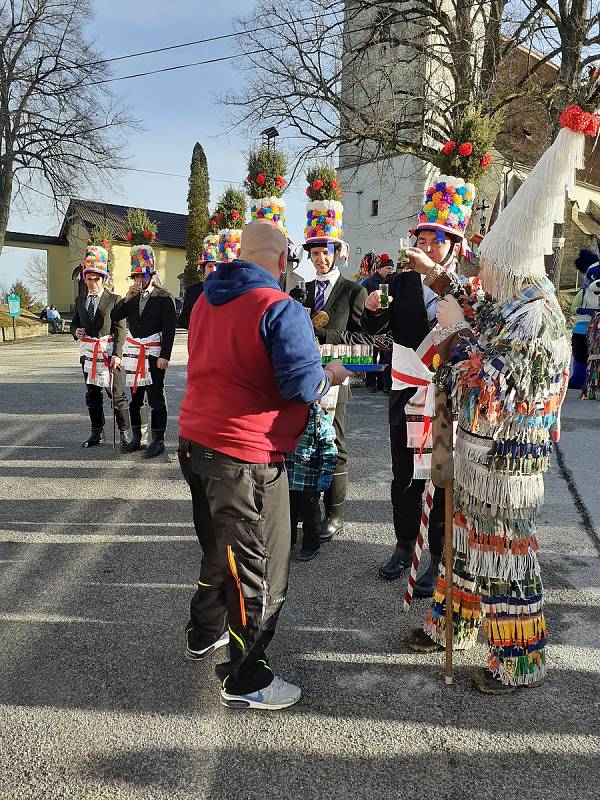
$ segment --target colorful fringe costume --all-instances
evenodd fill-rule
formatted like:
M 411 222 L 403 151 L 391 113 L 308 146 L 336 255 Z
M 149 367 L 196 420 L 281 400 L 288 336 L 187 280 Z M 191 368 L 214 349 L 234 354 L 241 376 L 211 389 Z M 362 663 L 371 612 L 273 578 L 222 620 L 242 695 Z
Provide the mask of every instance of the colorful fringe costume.
M 587 334 L 588 356 L 585 381 L 582 391 L 581 398 L 586 399 L 600 400 L 600 312 L 597 312 L 589 325 Z
M 537 557 L 536 515 L 543 501 L 543 473 L 548 469 L 552 427 L 562 400 L 563 378 L 571 354 L 564 322 L 551 282 L 546 279 L 524 291 L 520 300 L 504 305 L 484 301 L 476 311 L 476 327 L 474 335 L 464 334 L 448 362 L 439 371 L 436 379 L 449 393 L 459 414 L 455 456 L 453 539 L 453 585 L 454 645 L 458 650 L 473 646 L 482 623 L 490 648 L 488 661 L 490 672 L 504 684 L 520 685 L 540 681 L 546 670 L 544 650 L 547 632 L 543 612 L 543 589 Z M 438 644 L 445 643 L 445 574 L 441 567 L 432 607 L 423 629 Z

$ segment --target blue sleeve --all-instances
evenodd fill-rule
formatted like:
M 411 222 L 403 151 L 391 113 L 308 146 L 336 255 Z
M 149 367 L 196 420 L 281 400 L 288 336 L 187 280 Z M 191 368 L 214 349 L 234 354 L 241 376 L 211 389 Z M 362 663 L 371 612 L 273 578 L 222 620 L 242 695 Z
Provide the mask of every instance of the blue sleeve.
M 301 403 L 313 402 L 323 396 L 329 388 L 329 381 L 322 366 L 320 354 L 315 341 L 312 323 L 305 309 L 296 301 L 290 298 L 276 303 L 268 309 L 261 320 L 260 334 L 268 349 L 274 374 L 282 397 Z

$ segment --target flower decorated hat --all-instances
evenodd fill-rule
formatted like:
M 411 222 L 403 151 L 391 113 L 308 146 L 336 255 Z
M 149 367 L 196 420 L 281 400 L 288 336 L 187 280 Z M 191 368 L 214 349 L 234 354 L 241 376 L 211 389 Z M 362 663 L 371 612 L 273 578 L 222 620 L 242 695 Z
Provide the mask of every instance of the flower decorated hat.
M 250 198 L 250 210 L 251 220 L 264 219 L 275 223 L 287 235 L 285 219 L 285 201 L 281 196 L 286 186 L 285 176 L 287 168 L 284 155 L 276 150 L 264 147 L 250 152 L 248 163 L 248 175 L 246 179 L 246 189 Z
M 150 221 L 146 211 L 138 209 L 129 209 L 126 218 L 126 238 L 131 243 L 130 254 L 130 277 L 141 274 L 149 278 L 157 273 L 155 266 L 155 255 L 151 244 L 156 240 L 157 227 L 156 223 Z
M 109 281 L 110 276 L 109 269 L 109 265 L 111 260 L 113 235 L 112 230 L 105 225 L 98 225 L 93 228 L 88 236 L 85 250 L 82 261 L 82 269 L 81 274 L 84 279 L 87 273 L 91 273 L 99 275 L 103 277 L 105 283 Z
M 579 105 L 570 105 L 560 116 L 561 129 L 550 148 L 544 153 L 508 204 L 501 212 L 479 247 L 480 269 L 485 288 L 498 302 L 505 302 L 516 296 L 524 285 L 543 282 L 546 276 L 544 256 L 552 254 L 554 224 L 564 220 L 564 196 L 575 183 L 577 169 L 583 169 L 585 136 L 596 137 L 600 130 L 600 117 L 592 111 L 600 102 L 600 89 L 588 99 L 587 110 Z
M 108 250 L 103 247 L 95 245 L 88 245 L 84 252 L 82 263 L 82 273 L 84 277 L 89 273 L 100 275 L 106 280 L 109 276 L 108 267 Z
M 343 193 L 340 188 L 338 176 L 335 170 L 325 165 L 319 165 L 310 169 L 307 174 L 308 186 L 306 192 L 309 199 L 306 208 L 306 220 L 304 249 L 309 252 L 311 247 L 322 246 L 331 243 L 338 243 L 344 248 L 346 247 L 343 237 L 343 207 L 341 200 Z
M 239 257 L 242 231 L 246 223 L 246 203 L 244 193 L 233 187 L 228 187 L 217 204 L 217 208 L 210 221 L 212 231 L 216 232 L 218 236 L 218 255 L 216 260 L 221 263 L 228 263 L 235 260 Z
M 202 264 L 210 262 L 217 262 L 219 253 L 219 235 L 216 233 L 211 233 L 205 237 L 202 246 L 201 256 L 198 263 L 198 267 L 200 268 Z
M 483 173 L 492 163 L 491 155 L 487 152 L 494 142 L 498 132 L 500 123 L 485 116 L 478 109 L 474 109 L 464 115 L 459 123 L 455 128 L 451 139 L 442 146 L 437 162 L 442 174 L 435 176 L 426 190 L 422 208 L 418 216 L 418 224 L 412 232 L 415 234 L 423 230 L 434 230 L 444 236 L 448 233 L 454 240 L 462 242 L 464 252 L 466 248 L 464 237 L 473 212 L 478 183 Z

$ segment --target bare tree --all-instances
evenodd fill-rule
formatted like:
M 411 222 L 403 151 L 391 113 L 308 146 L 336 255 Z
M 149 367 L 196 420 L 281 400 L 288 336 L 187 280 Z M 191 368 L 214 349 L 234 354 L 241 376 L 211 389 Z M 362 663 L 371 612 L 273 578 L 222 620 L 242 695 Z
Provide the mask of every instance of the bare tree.
M 28 190 L 51 198 L 57 206 L 82 185 L 108 176 L 114 169 L 123 166 L 122 153 L 126 135 L 136 123 L 103 83 L 108 75 L 108 70 L 100 55 L 86 40 L 86 28 L 91 18 L 91 3 L 87 0 L 0 0 L 0 253 L 2 248 L 12 201 L 17 198 L 26 204 Z
M 35 252 L 30 255 L 25 266 L 24 274 L 28 284 L 36 300 L 46 303 L 47 298 L 48 283 L 47 270 L 47 258 L 45 254 L 41 252 Z
M 597 59 L 600 45 L 598 0 L 369 0 L 334 0 L 324 9 L 320 0 L 259 0 L 251 17 L 240 22 L 240 45 L 246 56 L 248 80 L 243 92 L 222 99 L 231 109 L 233 122 L 253 134 L 260 127 L 274 124 L 289 141 L 299 161 L 317 152 L 323 157 L 339 151 L 342 161 L 352 151 L 355 161 L 386 159 L 404 153 L 436 164 L 440 148 L 467 108 L 477 107 L 495 116 L 527 96 L 539 101 L 548 119 L 557 120 L 559 109 L 576 98 L 588 67 Z M 544 65 L 559 65 L 558 81 L 544 82 Z M 528 50 L 532 53 L 529 59 L 513 57 Z M 503 69 L 505 79 L 501 86 L 498 77 Z

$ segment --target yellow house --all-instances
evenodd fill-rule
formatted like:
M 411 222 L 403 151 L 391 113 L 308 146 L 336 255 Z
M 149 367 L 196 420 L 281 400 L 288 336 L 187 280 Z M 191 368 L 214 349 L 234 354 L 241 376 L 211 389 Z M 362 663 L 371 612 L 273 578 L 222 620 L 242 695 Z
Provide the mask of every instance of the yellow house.
M 89 233 L 96 224 L 107 224 L 114 233 L 112 272 L 115 293 L 123 295 L 127 292 L 130 267 L 130 247 L 125 237 L 126 232 L 125 221 L 128 207 L 92 201 L 71 199 L 58 236 L 44 236 L 7 231 L 5 241 L 7 246 L 47 251 L 48 291 L 48 304 L 54 304 L 61 313 L 68 313 L 74 309 L 74 303 L 80 288 L 79 277 L 81 261 Z M 176 297 L 180 297 L 183 290 L 180 278 L 186 264 L 185 251 L 188 215 L 146 209 L 149 218 L 157 224 L 157 237 L 153 246 L 158 273 L 166 289 Z

